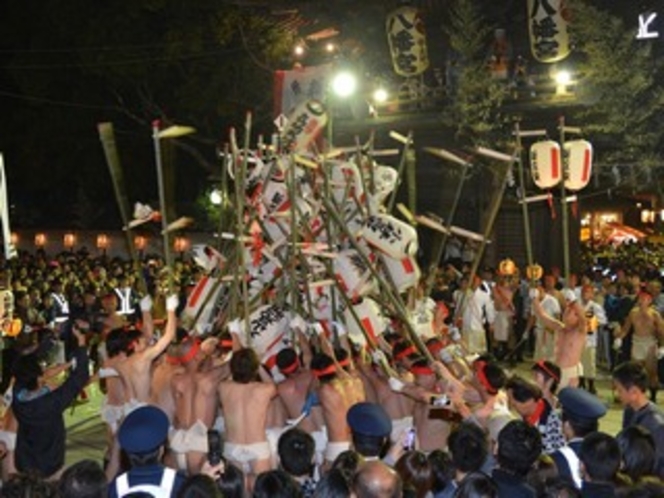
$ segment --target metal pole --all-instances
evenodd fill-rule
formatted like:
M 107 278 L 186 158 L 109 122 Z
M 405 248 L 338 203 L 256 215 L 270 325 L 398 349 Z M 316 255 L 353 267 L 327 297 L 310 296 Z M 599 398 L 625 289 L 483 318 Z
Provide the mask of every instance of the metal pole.
M 562 153 L 565 141 L 565 119 L 563 115 L 559 119 L 559 126 L 561 150 L 561 162 L 563 174 L 561 185 L 562 234 L 563 244 L 563 274 L 566 284 L 569 285 L 570 271 L 569 233 L 569 224 L 567 204 L 567 197 L 565 183 L 569 173 L 568 167 L 563 159 L 564 155 Z

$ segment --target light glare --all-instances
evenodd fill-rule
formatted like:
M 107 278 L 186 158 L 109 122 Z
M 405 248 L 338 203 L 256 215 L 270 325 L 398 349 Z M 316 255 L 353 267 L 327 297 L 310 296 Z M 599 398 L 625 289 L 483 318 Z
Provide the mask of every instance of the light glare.
M 383 88 L 377 88 L 373 94 L 373 98 L 376 103 L 382 103 L 386 102 L 388 98 L 388 94 L 386 90 Z
M 554 79 L 557 85 L 566 85 L 570 84 L 571 80 L 571 74 L 570 72 L 565 70 L 561 70 L 561 71 L 556 72 L 554 76 Z
M 355 77 L 352 73 L 346 72 L 342 72 L 337 75 L 333 80 L 332 84 L 332 88 L 335 94 L 340 97 L 347 97 L 353 94 L 357 87 L 357 81 Z

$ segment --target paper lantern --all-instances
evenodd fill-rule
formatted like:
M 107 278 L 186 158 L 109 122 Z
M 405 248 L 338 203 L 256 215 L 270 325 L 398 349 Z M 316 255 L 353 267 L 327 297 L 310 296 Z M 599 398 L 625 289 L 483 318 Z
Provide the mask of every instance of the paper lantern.
M 592 161 L 593 151 L 592 146 L 588 141 L 582 140 L 567 141 L 564 145 L 564 162 L 566 169 L 565 187 L 573 191 L 580 190 L 586 187 L 590 180 L 592 169 Z
M 389 46 L 394 69 L 398 75 L 409 77 L 416 76 L 424 72 L 429 66 L 424 22 L 418 10 L 411 6 L 402 6 L 388 14 L 386 21 L 386 28 Z
M 541 265 L 537 264 L 533 264 L 526 267 L 526 275 L 528 279 L 533 281 L 540 280 L 543 275 L 543 269 Z
M 416 286 L 421 276 L 421 271 L 415 257 L 409 256 L 401 259 L 397 259 L 386 256 L 382 260 L 384 264 L 384 270 L 392 277 L 388 281 L 393 282 L 395 287 L 400 294 Z
M 310 100 L 297 106 L 293 112 L 288 117 L 288 123 L 281 137 L 282 147 L 285 151 L 292 152 L 306 152 L 323 130 L 328 120 L 328 115 L 325 106 L 320 102 L 316 100 Z
M 369 298 L 364 299 L 352 307 L 359 321 L 355 319 L 350 309 L 346 309 L 343 316 L 347 329 L 349 337 L 355 344 L 366 345 L 366 336 L 370 337 L 372 341 L 376 341 L 379 336 L 383 334 L 387 326 L 388 322 L 382 313 L 379 305 L 373 300 Z
M 516 272 L 516 266 L 513 260 L 506 258 L 500 262 L 499 267 L 499 271 L 500 275 L 507 276 L 513 276 Z
M 531 51 L 535 59 L 541 62 L 550 63 L 559 61 L 567 57 L 570 51 L 569 37 L 567 28 L 569 13 L 566 7 L 566 0 L 528 0 L 528 22 Z
M 535 142 L 530 149 L 530 162 L 532 178 L 536 186 L 541 189 L 549 189 L 557 185 L 562 180 L 562 170 L 560 146 L 557 142 L 549 140 Z
M 397 259 L 401 259 L 407 256 L 414 256 L 418 248 L 417 232 L 412 226 L 392 216 L 383 214 L 369 215 L 366 219 L 362 237 L 372 246 L 380 250 L 390 256 Z

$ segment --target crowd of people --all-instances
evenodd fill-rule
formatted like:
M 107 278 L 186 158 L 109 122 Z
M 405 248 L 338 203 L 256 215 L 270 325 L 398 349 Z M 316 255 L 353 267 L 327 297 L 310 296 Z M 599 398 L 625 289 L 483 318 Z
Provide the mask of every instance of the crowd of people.
M 4 286 L 13 292 L 13 322 L 5 322 L 2 357 L 2 496 L 119 497 L 123 496 L 324 497 L 652 497 L 664 495 L 664 413 L 657 405 L 664 305 L 659 274 L 637 273 L 631 267 L 596 268 L 565 280 L 554 267 L 535 283 L 509 265 L 470 276 L 462 264 L 447 263 L 440 268 L 430 295 L 414 295 L 407 301 L 413 323 L 408 326 L 394 317 L 387 327 L 358 345 L 342 326 L 303 326 L 293 321 L 289 342 L 267 356 L 256 350 L 237 328 L 228 325 L 207 335 L 191 334 L 178 319 L 193 286 L 206 272 L 189 259 L 177 261 L 171 273 L 175 287 L 162 286 L 163 261 L 147 256 L 139 265 L 119 259 L 93 258 L 84 253 L 63 253 L 52 258 L 40 252 L 23 254 L 5 264 Z M 98 383 L 105 397 L 99 410 L 108 434 L 104 461 L 85 460 L 65 467 L 66 429 L 62 412 L 86 396 L 92 383 Z M 597 396 L 597 365 L 610 371 L 616 400 L 624 406 L 622 430 L 616 435 L 598 431 L 608 407 Z

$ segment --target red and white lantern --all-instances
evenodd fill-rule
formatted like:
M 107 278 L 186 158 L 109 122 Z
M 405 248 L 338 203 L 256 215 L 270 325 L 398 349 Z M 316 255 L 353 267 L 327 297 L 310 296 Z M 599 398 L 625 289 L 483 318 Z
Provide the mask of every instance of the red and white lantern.
M 299 105 L 295 108 L 292 114 L 288 116 L 288 123 L 281 137 L 282 148 L 286 151 L 291 152 L 306 152 L 309 148 L 320 135 L 328 121 L 328 116 L 326 108 L 321 102 L 314 100 L 310 100 Z
M 408 256 L 401 259 L 397 259 L 387 256 L 382 259 L 384 265 L 384 269 L 390 276 L 398 292 L 402 293 L 416 286 L 421 278 L 421 271 L 415 257 Z
M 365 298 L 360 302 L 353 305 L 352 308 L 359 321 L 355 319 L 350 309 L 346 309 L 343 316 L 349 337 L 355 344 L 366 345 L 366 338 L 365 334 L 375 342 L 380 335 L 384 332 L 388 324 L 388 321 L 381 311 L 380 307 L 373 299 Z
M 549 189 L 557 185 L 562 179 L 562 169 L 561 150 L 560 146 L 557 142 L 550 140 L 535 142 L 530 149 L 530 162 L 532 178 L 537 187 L 541 189 Z
M 364 228 L 362 232 L 362 236 L 369 244 L 396 259 L 402 259 L 408 256 L 414 256 L 418 249 L 418 244 L 417 233 L 414 227 L 392 216 L 385 214 L 375 214 L 367 217 L 365 221 Z
M 355 250 L 351 249 L 340 251 L 333 262 L 335 275 L 341 286 L 343 291 L 346 292 L 351 300 L 367 295 L 375 290 L 375 286 L 370 269 L 365 265 L 364 260 Z
M 591 143 L 585 140 L 572 140 L 564 143 L 564 158 L 566 169 L 565 187 L 572 191 L 580 190 L 586 187 L 590 181 L 592 170 L 593 149 Z

